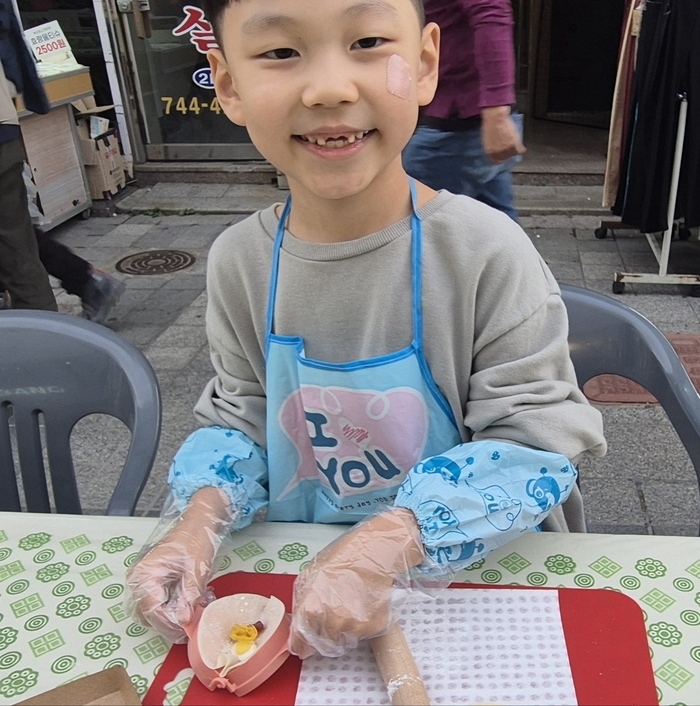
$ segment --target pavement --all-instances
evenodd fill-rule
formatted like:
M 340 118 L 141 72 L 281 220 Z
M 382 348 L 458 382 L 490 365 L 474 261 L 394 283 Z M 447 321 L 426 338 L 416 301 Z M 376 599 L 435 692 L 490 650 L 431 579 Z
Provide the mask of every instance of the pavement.
M 155 368 L 163 398 L 163 429 L 159 452 L 137 514 L 157 515 L 167 490 L 166 479 L 171 459 L 188 434 L 197 428 L 191 409 L 212 373 L 204 325 L 206 302 L 205 279 L 207 253 L 213 240 L 228 226 L 257 209 L 284 198 L 285 193 L 269 185 L 161 183 L 147 189 L 138 189 L 117 204 L 121 212 L 109 217 L 70 221 L 53 230 L 54 237 L 97 267 L 113 273 L 120 258 L 142 251 L 167 248 L 183 250 L 195 256 L 192 267 L 167 275 L 116 275 L 128 285 L 124 296 L 107 321 L 107 325 L 142 350 Z M 656 405 L 601 405 L 610 452 L 603 460 L 585 459 L 581 464 L 581 483 L 591 532 L 694 535 L 698 532 L 700 513 L 697 478 L 688 457 L 662 408 Z M 631 231 L 617 230 L 601 241 L 593 235 L 601 217 L 597 204 L 600 187 L 579 187 L 581 210 L 570 213 L 557 209 L 557 187 L 519 187 L 518 202 L 523 214 L 522 225 L 560 282 L 587 287 L 610 295 L 614 271 L 658 272 L 656 262 L 645 237 Z M 128 444 L 128 430 L 117 420 L 93 415 L 78 423 L 72 442 L 79 485 L 87 512 L 103 512 L 124 460 Z M 628 285 L 621 300 L 647 317 L 665 333 L 700 334 L 700 300 L 689 296 L 689 287 L 649 285 Z M 698 242 L 676 242 L 672 249 L 671 266 L 674 262 L 686 272 L 690 262 L 698 259 Z M 80 300 L 63 292 L 54 281 L 60 311 L 80 315 Z

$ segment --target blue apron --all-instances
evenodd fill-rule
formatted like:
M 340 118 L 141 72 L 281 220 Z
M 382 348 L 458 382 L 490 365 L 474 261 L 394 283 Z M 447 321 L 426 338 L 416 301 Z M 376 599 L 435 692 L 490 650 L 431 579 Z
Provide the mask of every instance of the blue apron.
M 452 411 L 430 373 L 423 349 L 421 260 L 422 224 L 417 212 L 415 184 L 411 180 L 412 220 L 412 275 L 413 341 L 407 348 L 385 356 L 339 364 L 306 358 L 301 336 L 280 336 L 273 332 L 280 254 L 292 200 L 288 197 L 278 228 L 273 251 L 266 334 L 267 434 L 270 501 L 266 520 L 332 523 L 355 523 L 382 505 L 391 504 L 409 470 L 421 460 L 442 453 L 462 442 Z

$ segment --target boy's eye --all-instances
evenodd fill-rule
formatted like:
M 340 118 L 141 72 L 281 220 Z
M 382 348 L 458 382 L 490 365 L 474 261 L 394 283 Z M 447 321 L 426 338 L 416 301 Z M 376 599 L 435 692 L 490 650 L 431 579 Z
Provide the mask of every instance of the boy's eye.
M 298 55 L 296 51 L 290 48 L 282 48 L 278 49 L 272 50 L 262 55 L 266 58 L 277 60 L 283 60 L 292 58 Z
M 361 49 L 369 49 L 377 47 L 381 45 L 385 40 L 379 37 L 367 37 L 359 40 L 353 45 Z

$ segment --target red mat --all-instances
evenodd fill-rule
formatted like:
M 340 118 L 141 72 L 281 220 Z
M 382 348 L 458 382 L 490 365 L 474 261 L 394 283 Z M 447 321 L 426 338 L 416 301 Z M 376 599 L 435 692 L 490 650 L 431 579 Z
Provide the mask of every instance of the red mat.
M 592 379 L 585 384 L 583 388 L 584 393 L 589 400 L 596 404 L 658 404 L 656 398 L 640 385 L 620 376 L 612 375 L 604 375 Z M 696 389 L 700 391 L 700 334 L 670 334 L 666 336 L 678 354 Z
M 579 706 L 659 706 L 643 617 L 640 606 L 631 598 L 614 591 L 598 589 L 557 589 L 566 643 Z M 181 706 L 233 706 L 294 705 L 302 661 L 291 656 L 275 676 L 245 697 L 236 697 L 223 690 L 210 692 L 194 677 Z M 222 576 L 211 583 L 218 597 L 237 592 L 248 592 L 278 596 L 290 611 L 294 575 L 257 574 L 240 572 Z M 181 670 L 189 667 L 185 645 L 173 645 L 144 700 L 143 706 L 160 706 L 166 697 L 164 687 Z M 502 589 L 516 589 L 511 586 L 484 586 L 455 584 L 451 587 L 456 590 L 467 590 L 475 588 Z

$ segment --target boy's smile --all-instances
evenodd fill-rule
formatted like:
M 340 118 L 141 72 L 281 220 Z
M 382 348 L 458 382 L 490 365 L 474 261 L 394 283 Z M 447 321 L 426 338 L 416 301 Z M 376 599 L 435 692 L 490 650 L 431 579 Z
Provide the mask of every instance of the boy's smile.
M 407 194 L 406 177 L 401 164 L 401 153 L 415 129 L 419 106 L 431 101 L 437 82 L 438 27 L 430 24 L 423 31 L 411 0 L 241 0 L 230 3 L 224 13 L 220 30 L 222 50 L 209 53 L 219 101 L 231 120 L 247 127 L 254 144 L 267 159 L 288 177 L 297 210 L 305 197 L 315 201 L 355 199 L 368 189 L 382 202 L 395 200 L 398 187 Z M 397 67 L 400 90 L 395 90 Z
M 356 128 L 345 126 L 323 127 L 302 135 L 294 135 L 294 139 L 299 141 L 314 154 L 327 159 L 343 159 L 354 155 L 366 145 L 376 130 L 360 130 Z

